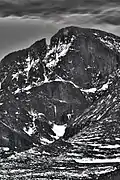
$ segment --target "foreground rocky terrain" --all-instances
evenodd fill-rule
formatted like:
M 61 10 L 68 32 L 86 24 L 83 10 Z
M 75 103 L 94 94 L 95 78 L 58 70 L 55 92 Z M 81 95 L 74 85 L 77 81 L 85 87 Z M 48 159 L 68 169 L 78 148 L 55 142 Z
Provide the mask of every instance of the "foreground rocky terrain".
M 67 27 L 60 30 L 51 38 L 50 45 L 47 44 L 45 39 L 35 42 L 33 45 L 26 49 L 11 53 L 1 60 L 0 65 L 0 157 L 0 178 L 3 179 L 111 179 L 119 179 L 120 147 L 120 128 L 119 124 L 120 112 L 119 82 L 120 74 L 120 38 L 112 34 L 97 30 L 91 29 L 87 29 L 76 27 Z

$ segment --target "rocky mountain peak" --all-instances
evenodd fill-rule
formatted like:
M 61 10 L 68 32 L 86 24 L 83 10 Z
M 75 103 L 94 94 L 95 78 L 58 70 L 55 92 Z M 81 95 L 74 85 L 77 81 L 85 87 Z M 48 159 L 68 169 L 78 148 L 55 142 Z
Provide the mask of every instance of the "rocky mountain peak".
M 11 133 L 14 134 L 14 128 L 18 135 L 18 139 L 21 138 L 28 142 L 32 145 L 34 142 L 38 144 L 46 143 L 55 141 L 57 136 L 54 131 L 54 126 L 64 126 L 64 131 L 66 128 L 65 137 L 69 138 L 69 136 L 71 129 L 79 129 L 75 133 L 79 131 L 80 127 L 76 125 L 80 123 L 80 121 L 76 120 L 83 113 L 94 103 L 99 102 L 102 97 L 107 96 L 110 92 L 111 87 L 115 86 L 115 83 L 119 73 L 119 46 L 120 40 L 117 36 L 101 31 L 93 29 L 88 29 L 70 26 L 72 27 L 67 27 L 60 30 L 51 38 L 50 45 L 47 45 L 45 38 L 36 42 L 28 48 L 20 51 L 14 52 L 6 56 L 0 63 L 0 88 L 1 86 L 0 93 L 1 110 L 0 114 L 2 126 L 5 126 L 6 132 L 4 136 L 8 138 L 8 142 L 4 141 L 3 135 L 1 133 L 1 139 L 7 147 L 9 143 L 9 135 L 7 127 Z M 75 122 L 76 126 L 72 126 Z M 18 144 L 14 146 L 20 147 Z

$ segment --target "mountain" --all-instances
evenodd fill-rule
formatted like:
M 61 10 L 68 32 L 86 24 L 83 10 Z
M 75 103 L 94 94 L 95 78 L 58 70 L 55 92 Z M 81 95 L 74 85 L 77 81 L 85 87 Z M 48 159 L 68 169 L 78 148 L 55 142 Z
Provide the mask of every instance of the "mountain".
M 25 166 L 26 162 L 34 167 L 34 171 L 29 168 L 20 172 L 28 173 L 28 180 L 30 177 L 30 173 L 32 173 L 33 179 L 37 178 L 57 178 L 87 179 L 100 177 L 103 173 L 114 171 L 119 169 L 120 139 L 119 117 L 120 117 L 119 85 L 120 71 L 120 38 L 110 33 L 105 32 L 98 30 L 70 26 L 59 30 L 51 39 L 48 46 L 45 38 L 36 42 L 28 48 L 12 53 L 8 55 L 0 61 L 0 148 L 0 153 L 2 158 L 0 162 L 0 166 L 3 167 L 0 172 L 0 177 L 4 178 L 4 171 L 6 174 L 6 178 L 13 177 L 18 179 L 25 174 L 19 174 L 15 168 L 15 163 L 20 169 Z M 8 164 L 8 170 L 11 166 L 11 175 L 4 167 Z

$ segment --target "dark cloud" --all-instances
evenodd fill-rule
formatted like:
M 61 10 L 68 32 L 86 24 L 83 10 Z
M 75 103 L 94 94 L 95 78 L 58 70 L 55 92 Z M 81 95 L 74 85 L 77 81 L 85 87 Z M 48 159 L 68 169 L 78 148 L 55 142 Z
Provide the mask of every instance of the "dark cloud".
M 104 22 L 113 24 L 118 25 L 120 24 L 119 20 L 120 14 L 118 10 L 119 9 L 120 9 L 120 1 L 118 0 L 69 0 L 1 0 L 0 3 L 0 16 L 3 17 L 11 16 L 26 17 L 32 17 L 36 18 L 43 17 L 45 18 L 60 19 L 64 18 L 64 15 L 69 14 L 67 15 L 76 14 L 80 15 L 83 14 L 90 14 L 98 23 L 102 23 Z M 115 8 L 111 9 L 111 8 L 112 7 L 119 7 Z M 112 10 L 110 12 L 109 9 L 110 9 Z
M 81 0 L 81 4 L 79 1 L 79 0 L 70 1 L 68 0 L 56 0 L 58 1 L 52 0 L 32 0 L 16 1 L 18 2 L 11 0 L 12 1 L 8 0 L 10 1 L 1 1 L 0 4 L 0 11 L 2 16 L 10 16 L 8 15 L 22 16 L 26 15 L 41 16 L 45 17 L 48 16 L 52 16 L 61 14 L 66 13 L 71 13 L 76 11 L 76 12 L 80 11 L 80 10 L 79 6 L 83 6 L 84 4 Z M 84 10 L 82 9 L 81 9 L 82 11 Z
M 96 15 L 97 20 L 98 18 L 98 23 L 104 23 L 102 22 L 115 25 L 120 25 L 120 6 L 114 6 L 112 7 L 111 5 L 110 7 L 102 10 L 101 13 L 97 14 L 99 15 Z

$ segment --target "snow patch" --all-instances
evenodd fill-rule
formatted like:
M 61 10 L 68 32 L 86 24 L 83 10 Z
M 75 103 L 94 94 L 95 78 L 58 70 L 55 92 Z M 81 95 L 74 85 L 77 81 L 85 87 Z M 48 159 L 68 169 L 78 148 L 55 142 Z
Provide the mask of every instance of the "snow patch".
M 118 158 L 110 158 L 106 159 L 108 158 L 104 159 L 100 159 L 88 158 L 80 158 L 82 159 L 74 158 L 74 160 L 78 163 L 86 163 L 90 164 L 99 163 L 115 163 L 119 162 L 120 164 L 120 158 L 116 157 Z
M 13 159 L 12 160 L 14 159 L 15 161 L 17 158 L 14 154 L 8 157 L 9 160 Z
M 104 145 L 95 143 L 91 143 L 90 141 L 90 143 L 88 142 L 89 145 L 95 147 L 97 147 L 101 149 L 115 149 L 120 148 L 120 145 L 119 144 L 111 145 L 112 144 Z M 82 140 L 87 141 L 92 139 L 96 139 L 94 138 L 90 138 L 85 140 L 85 139 Z M 96 136 L 96 138 L 97 138 L 97 137 Z M 99 137 L 98 138 L 99 140 Z
M 105 174 L 109 172 L 109 173 L 116 170 L 118 168 L 114 167 L 110 167 L 107 169 L 103 170 L 99 169 L 101 170 L 96 170 L 95 173 L 97 176 L 103 174 Z
M 120 145 L 118 144 L 114 144 L 116 145 L 108 145 L 102 146 L 101 144 L 100 148 L 115 149 L 120 148 Z
M 7 147 L 3 147 L 2 150 L 4 151 L 8 151 L 11 150 Z
M 67 114 L 68 120 L 70 120 L 73 114 L 74 113 L 70 114 Z
M 51 154 L 45 151 L 43 151 L 42 154 L 45 155 L 51 155 Z
M 101 90 L 105 90 L 108 89 L 108 85 L 110 84 L 107 83 L 103 85 L 101 89 Z
M 117 41 L 115 38 L 108 36 L 101 37 L 97 35 L 99 34 L 94 33 L 95 36 L 97 36 L 97 40 L 98 39 L 108 47 L 113 50 L 114 49 L 116 49 L 119 53 L 120 51 L 120 41 Z
M 92 33 L 97 36 L 99 34 L 96 33 Z
M 26 64 L 27 62 L 26 68 L 24 70 L 26 73 L 28 79 L 30 69 L 33 67 L 35 67 L 35 66 L 39 61 L 39 59 L 34 60 L 33 58 L 32 60 L 29 54 L 27 59 L 26 60 Z
M 57 45 L 50 50 L 49 51 L 46 55 L 44 62 L 48 63 L 46 65 L 47 68 L 52 68 L 56 66 L 61 59 L 61 57 L 64 57 L 67 53 L 71 45 L 75 38 L 76 37 L 72 36 L 70 43 L 66 44 L 65 42 L 63 45 L 63 42 L 59 41 L 58 45 Z M 53 54 L 54 52 L 55 58 L 53 57 L 54 58 L 49 58 L 49 56 Z M 51 60 L 48 60 L 49 59 Z
M 103 91 L 107 90 L 109 86 L 109 82 L 108 82 L 102 86 L 99 90 L 99 91 L 103 90 Z
M 41 143 L 44 144 L 49 144 L 53 142 L 54 141 L 51 141 L 47 139 L 42 137 L 41 139 Z
M 30 85 L 26 87 L 25 86 L 24 90 L 27 91 L 31 89 L 33 87 Z
M 119 141 L 120 141 L 120 138 L 114 138 Z
M 33 59 L 32 61 L 29 54 L 28 57 L 26 60 L 27 66 L 24 70 L 26 72 L 27 78 L 29 74 L 29 72 L 31 68 L 34 63 Z
M 19 73 L 14 73 L 16 74 L 12 74 L 12 80 L 17 79 L 18 81 Z
M 52 129 L 56 135 L 58 137 L 55 137 L 59 139 L 59 137 L 62 137 L 64 135 L 66 127 L 66 124 L 62 125 L 60 125 L 54 124 Z
M 90 93 L 94 93 L 98 90 L 95 88 L 91 88 L 89 89 L 81 89 L 82 92 Z
M 75 88 L 79 89 L 80 87 L 73 82 L 68 80 L 65 80 L 59 76 L 58 75 L 58 79 L 57 77 L 54 81 L 58 82 L 62 82 L 69 83 L 75 87 Z M 52 81 L 51 80 L 51 82 L 52 82 Z
M 21 92 L 21 89 L 17 88 L 17 90 L 13 93 L 16 94 L 17 94 Z
M 54 111 L 56 117 L 57 112 L 57 108 L 55 104 L 54 107 Z
M 115 48 L 114 47 L 114 46 L 111 42 L 100 37 L 101 38 L 99 38 L 101 42 L 105 43 L 105 45 L 109 47 L 111 49 Z
M 46 76 L 46 80 L 45 80 L 39 85 L 42 85 L 48 83 L 57 82 L 61 82 L 68 83 L 75 87 L 75 88 L 80 89 L 80 87 L 73 82 L 68 80 L 65 80 L 59 76 L 54 80 L 49 80 Z
M 107 90 L 109 86 L 109 82 L 105 83 L 107 84 L 103 84 L 103 86 L 98 90 L 97 89 L 97 88 L 83 89 L 81 89 L 82 92 L 89 93 L 95 93 L 96 91 L 103 91 Z
M 26 94 L 30 94 L 32 92 L 28 91 L 27 90 Z
M 26 133 L 30 136 L 35 133 L 36 128 L 34 127 L 29 127 L 28 130 L 25 126 L 23 129 L 25 133 Z

